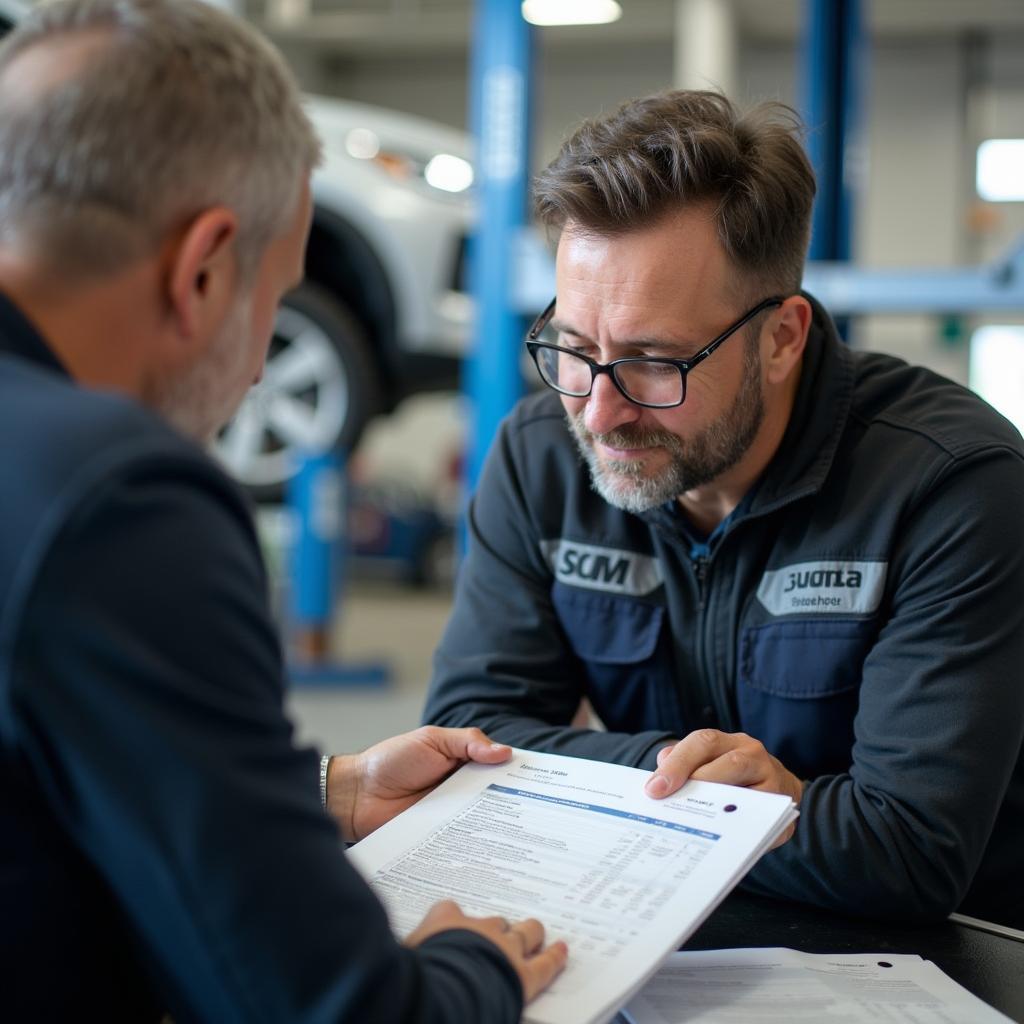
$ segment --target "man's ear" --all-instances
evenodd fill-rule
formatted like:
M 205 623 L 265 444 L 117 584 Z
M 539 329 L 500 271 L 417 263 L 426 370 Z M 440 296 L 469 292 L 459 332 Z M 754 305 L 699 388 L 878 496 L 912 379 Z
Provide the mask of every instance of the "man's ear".
M 805 348 L 812 317 L 812 310 L 808 300 L 798 294 L 786 299 L 780 307 L 775 310 L 770 322 L 774 325 L 769 333 L 767 354 L 763 353 L 762 358 L 767 384 L 782 384 L 799 364 Z
M 174 321 L 177 335 L 188 343 L 185 347 L 202 346 L 210 333 L 218 328 L 230 306 L 235 295 L 238 271 L 234 246 L 238 231 L 237 216 L 227 207 L 213 207 L 203 211 L 190 221 L 169 245 L 166 255 L 167 261 L 165 276 L 169 312 Z

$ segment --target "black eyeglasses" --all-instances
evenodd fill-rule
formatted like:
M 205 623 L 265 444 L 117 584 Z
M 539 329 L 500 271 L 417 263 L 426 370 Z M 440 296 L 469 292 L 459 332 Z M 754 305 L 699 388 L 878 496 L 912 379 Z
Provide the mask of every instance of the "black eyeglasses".
M 608 373 L 619 392 L 632 403 L 649 408 L 669 408 L 681 405 L 686 398 L 686 375 L 697 365 L 709 356 L 728 338 L 764 310 L 782 305 L 784 299 L 773 296 L 760 302 L 689 359 L 646 357 L 628 357 L 601 364 L 575 351 L 542 339 L 554 313 L 556 303 L 554 299 L 532 326 L 527 336 L 526 345 L 544 382 L 559 393 L 573 397 L 588 397 L 591 393 L 594 381 L 599 374 Z

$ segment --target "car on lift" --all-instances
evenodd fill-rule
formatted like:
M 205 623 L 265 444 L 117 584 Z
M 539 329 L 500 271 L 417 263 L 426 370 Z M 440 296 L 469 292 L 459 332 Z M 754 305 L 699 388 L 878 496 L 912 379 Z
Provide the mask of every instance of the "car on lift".
M 466 239 L 474 216 L 469 136 L 448 126 L 386 109 L 324 97 L 306 97 L 306 107 L 323 142 L 324 159 L 313 175 L 314 212 L 303 284 L 284 298 L 278 315 L 262 381 L 253 389 L 215 447 L 226 468 L 258 498 L 279 498 L 303 451 L 352 450 L 371 417 L 390 410 L 410 392 L 457 386 L 460 359 L 467 343 L 472 308 L 465 284 Z M 0 0 L 0 37 L 29 9 L 21 0 Z

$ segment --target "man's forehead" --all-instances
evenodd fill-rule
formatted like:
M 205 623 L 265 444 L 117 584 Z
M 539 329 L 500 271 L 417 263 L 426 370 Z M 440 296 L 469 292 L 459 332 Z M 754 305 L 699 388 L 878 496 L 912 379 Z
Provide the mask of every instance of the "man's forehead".
M 76 78 L 99 53 L 109 48 L 112 38 L 112 31 L 105 29 L 90 29 L 66 33 L 33 42 L 15 56 L 0 74 L 0 95 L 5 106 L 21 102 L 28 103 Z
M 565 226 L 559 239 L 557 254 L 579 260 L 620 261 L 624 264 L 650 263 L 652 268 L 664 265 L 666 255 L 671 257 L 670 264 L 682 261 L 724 261 L 725 253 L 718 235 L 717 223 L 712 210 L 699 206 L 675 210 L 649 223 L 614 232 L 600 232 L 570 221 Z
M 653 303 L 662 306 L 710 307 L 712 317 L 721 312 L 713 308 L 724 304 L 731 309 L 729 295 L 734 275 L 718 236 L 714 217 L 704 209 L 690 209 L 681 214 L 665 217 L 649 226 L 614 234 L 598 234 L 569 223 L 561 236 L 556 261 L 557 292 L 562 299 L 573 298 L 621 310 Z

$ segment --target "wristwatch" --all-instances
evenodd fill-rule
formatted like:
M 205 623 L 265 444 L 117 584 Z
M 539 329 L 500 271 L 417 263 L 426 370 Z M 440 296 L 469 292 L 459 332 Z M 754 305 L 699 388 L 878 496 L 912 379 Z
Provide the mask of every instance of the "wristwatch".
M 322 807 L 326 808 L 327 802 L 327 785 L 328 771 L 331 755 L 323 755 L 320 760 L 320 772 L 319 776 L 320 796 Z

